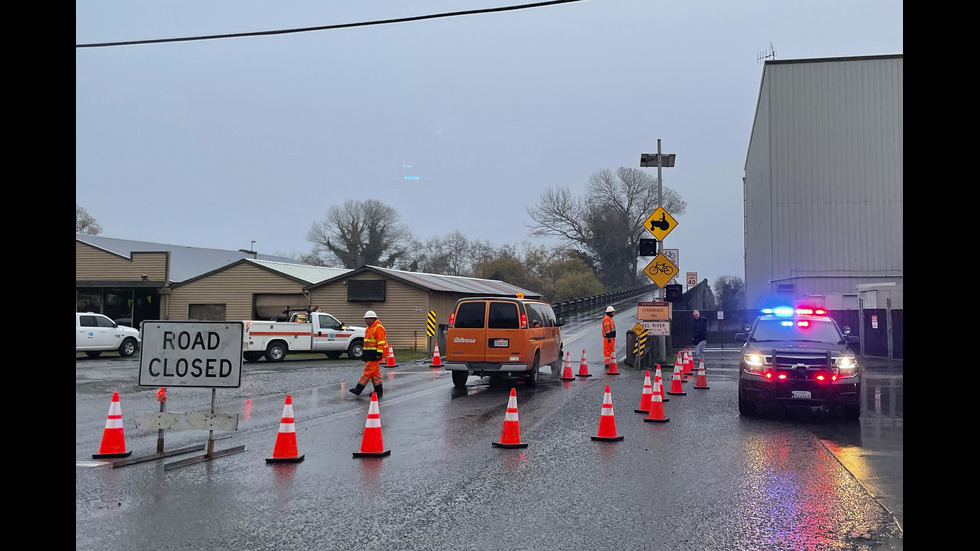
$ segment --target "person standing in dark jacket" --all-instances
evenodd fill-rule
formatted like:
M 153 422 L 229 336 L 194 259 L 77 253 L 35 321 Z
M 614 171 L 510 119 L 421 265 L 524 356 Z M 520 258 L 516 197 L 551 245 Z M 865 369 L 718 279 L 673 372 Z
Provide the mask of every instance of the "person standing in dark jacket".
M 707 340 L 707 319 L 700 316 L 699 310 L 693 310 L 693 321 L 692 344 L 696 346 L 695 360 L 698 365 L 703 361 L 703 355 Z

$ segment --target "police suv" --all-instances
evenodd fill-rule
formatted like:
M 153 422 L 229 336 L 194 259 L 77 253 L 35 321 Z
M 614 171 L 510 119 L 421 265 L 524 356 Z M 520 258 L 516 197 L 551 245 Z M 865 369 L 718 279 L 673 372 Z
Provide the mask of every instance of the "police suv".
M 859 337 L 850 335 L 850 328 L 846 326 L 842 329 L 822 309 L 781 307 L 764 310 L 745 331 L 736 334 L 736 340 L 744 342 L 740 363 L 738 387 L 738 407 L 741 415 L 754 415 L 761 404 L 791 406 L 820 407 L 837 411 L 850 420 L 857 420 L 860 414 L 860 373 L 857 356 L 848 346 L 859 343 Z

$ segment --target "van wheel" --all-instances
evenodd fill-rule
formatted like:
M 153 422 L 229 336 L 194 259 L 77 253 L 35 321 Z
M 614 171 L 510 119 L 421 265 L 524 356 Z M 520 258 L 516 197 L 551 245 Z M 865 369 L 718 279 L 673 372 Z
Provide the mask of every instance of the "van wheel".
M 550 365 L 552 373 L 559 373 L 563 366 L 563 360 L 564 356 L 563 347 L 559 349 L 558 358 L 553 362 Z
M 455 370 L 451 372 L 452 374 L 452 380 L 455 387 L 460 388 L 464 388 L 470 374 L 466 371 L 461 371 Z
M 530 371 L 526 378 L 526 386 L 535 386 L 537 382 L 539 367 L 539 356 L 540 355 L 536 354 Z

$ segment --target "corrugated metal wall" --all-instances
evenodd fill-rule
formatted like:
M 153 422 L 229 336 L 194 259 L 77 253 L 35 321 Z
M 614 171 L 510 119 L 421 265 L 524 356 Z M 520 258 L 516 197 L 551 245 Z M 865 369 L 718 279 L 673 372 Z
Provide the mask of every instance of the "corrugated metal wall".
M 758 302 L 760 295 L 771 295 L 779 283 L 794 285 L 795 295 L 854 292 L 856 284 L 874 281 L 900 281 L 903 270 L 903 58 L 881 57 L 767 63 L 746 168 L 745 199 L 747 300 Z

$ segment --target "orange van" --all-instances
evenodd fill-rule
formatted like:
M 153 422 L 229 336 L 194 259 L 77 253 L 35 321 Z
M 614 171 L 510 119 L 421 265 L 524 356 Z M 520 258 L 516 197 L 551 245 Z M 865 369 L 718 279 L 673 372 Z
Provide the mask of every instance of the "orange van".
M 526 299 L 519 293 L 516 297 L 470 297 L 459 299 L 450 315 L 444 360 L 444 368 L 451 371 L 455 387 L 464 387 L 469 375 L 509 378 L 522 377 L 530 387 L 536 384 L 539 367 L 550 364 L 553 373 L 558 373 L 562 364 L 563 344 L 560 326 L 565 325 L 565 319 L 556 316 L 550 304 L 541 300 Z

